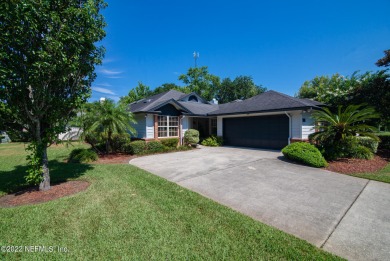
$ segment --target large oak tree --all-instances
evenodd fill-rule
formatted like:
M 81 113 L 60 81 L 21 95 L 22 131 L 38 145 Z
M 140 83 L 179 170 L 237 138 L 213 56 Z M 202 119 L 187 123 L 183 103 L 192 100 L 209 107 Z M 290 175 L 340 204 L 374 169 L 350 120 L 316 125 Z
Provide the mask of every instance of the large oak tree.
M 90 94 L 90 86 L 95 77 L 94 69 L 96 64 L 100 64 L 104 53 L 104 48 L 96 44 L 105 37 L 105 21 L 100 12 L 106 5 L 103 0 L 5 0 L 0 2 L 0 100 L 3 113 L 7 110 L 5 126 L 19 131 L 23 129 L 32 142 L 30 146 L 32 153 L 30 157 L 29 182 L 39 184 L 40 191 L 50 189 L 50 179 L 47 152 L 47 148 L 57 139 L 58 134 L 65 131 L 68 120 L 74 115 L 77 108 L 84 103 Z

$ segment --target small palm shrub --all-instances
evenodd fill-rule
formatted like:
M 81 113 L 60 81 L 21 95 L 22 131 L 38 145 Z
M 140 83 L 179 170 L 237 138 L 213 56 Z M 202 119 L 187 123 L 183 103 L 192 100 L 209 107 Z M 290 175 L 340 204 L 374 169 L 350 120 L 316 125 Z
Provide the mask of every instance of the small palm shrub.
M 93 150 L 80 148 L 81 149 L 76 149 L 72 150 L 69 156 L 68 161 L 70 163 L 85 163 L 92 162 L 98 160 L 98 156 L 96 152 L 94 151 Z
M 187 144 L 193 145 L 198 143 L 199 141 L 199 131 L 194 129 L 190 129 L 186 131 L 184 135 L 184 142 Z
M 376 128 L 366 124 L 366 122 L 381 117 L 372 107 L 366 107 L 363 105 L 348 105 L 345 109 L 341 106 L 339 106 L 336 113 L 327 108 L 313 112 L 312 117 L 318 122 L 324 123 L 316 127 L 317 131 L 309 136 L 309 140 L 319 148 L 321 152 L 327 160 L 332 160 L 340 158 L 373 158 L 373 152 L 376 150 L 374 141 L 378 141 L 379 139 L 375 134 Z M 366 138 L 361 139 L 356 137 L 357 135 L 371 138 L 373 141 Z
M 373 153 L 376 153 L 378 148 L 379 143 L 378 141 L 373 139 L 369 137 L 359 136 L 355 137 L 357 138 L 359 145 L 366 147 Z
M 295 161 L 314 167 L 318 167 L 318 168 L 327 166 L 327 163 L 321 153 L 315 146 L 308 143 L 301 142 L 297 142 L 289 145 L 282 149 L 282 152 L 285 157 L 291 160 Z
M 147 150 L 149 152 L 155 153 L 156 152 L 163 152 L 164 150 L 164 145 L 159 141 L 151 141 L 146 144 Z
M 168 148 L 176 148 L 178 146 L 179 140 L 178 138 L 168 138 L 166 139 L 162 139 L 161 141 L 162 145 Z
M 135 155 L 142 153 L 147 150 L 146 142 L 142 140 L 138 140 L 129 143 L 124 146 L 124 150 L 125 152 L 130 154 Z
M 222 146 L 223 144 L 223 138 L 219 136 L 213 136 L 213 135 L 209 137 L 202 141 L 201 144 L 205 146 L 211 146 L 215 147 L 218 146 Z

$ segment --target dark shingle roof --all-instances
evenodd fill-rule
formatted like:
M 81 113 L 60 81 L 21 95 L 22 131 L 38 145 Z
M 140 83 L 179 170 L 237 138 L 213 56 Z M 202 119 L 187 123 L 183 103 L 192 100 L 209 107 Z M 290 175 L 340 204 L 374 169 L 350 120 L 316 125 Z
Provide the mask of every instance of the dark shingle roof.
M 183 93 L 175 90 L 171 90 L 166 92 L 154 95 L 140 100 L 132 103 L 129 106 L 130 111 L 134 113 L 137 112 L 146 112 L 167 101 L 173 99 L 173 100 L 177 100 L 186 95 L 186 94 Z
M 211 115 L 218 115 L 233 114 L 255 112 L 273 111 L 294 109 L 312 107 L 318 107 L 324 104 L 318 102 L 307 99 L 302 99 L 296 98 L 274 91 L 268 91 L 264 93 L 250 98 L 242 101 L 238 101 L 219 105 L 219 109 L 208 114 Z
M 188 95 L 175 90 L 171 90 L 166 92 L 151 96 L 133 103 L 129 105 L 130 111 L 134 113 L 141 112 L 148 112 L 153 111 L 166 103 L 173 102 L 179 105 L 184 109 L 194 115 L 223 115 L 230 114 L 249 113 L 284 110 L 299 109 L 322 106 L 322 103 L 308 99 L 301 99 L 293 97 L 274 91 L 269 91 L 242 101 L 237 101 L 224 104 L 208 104 L 192 102 L 184 102 L 179 100 Z
M 218 105 L 216 104 L 205 104 L 194 102 L 185 102 L 179 101 L 178 103 L 183 107 L 189 110 L 192 114 L 197 115 L 205 115 L 209 113 L 218 109 Z

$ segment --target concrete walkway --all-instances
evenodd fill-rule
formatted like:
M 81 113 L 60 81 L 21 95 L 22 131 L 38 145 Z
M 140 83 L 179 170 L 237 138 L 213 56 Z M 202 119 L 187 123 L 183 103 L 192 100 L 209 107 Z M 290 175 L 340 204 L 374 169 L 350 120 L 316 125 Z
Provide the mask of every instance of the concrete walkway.
M 205 148 L 191 151 L 156 155 L 132 159 L 130 163 L 199 193 L 220 203 L 265 223 L 301 238 L 317 246 L 343 257 L 353 260 L 390 260 L 390 184 L 381 183 L 294 164 L 284 161 L 280 152 L 261 150 L 221 147 L 223 148 Z

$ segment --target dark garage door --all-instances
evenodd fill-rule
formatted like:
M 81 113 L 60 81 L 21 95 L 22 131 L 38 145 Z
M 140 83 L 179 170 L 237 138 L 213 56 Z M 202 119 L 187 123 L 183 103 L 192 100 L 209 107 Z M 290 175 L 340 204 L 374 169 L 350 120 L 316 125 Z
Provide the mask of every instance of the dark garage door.
M 238 146 L 259 148 L 280 149 L 288 144 L 289 130 L 289 118 L 285 115 L 274 115 L 270 116 L 259 116 L 251 117 L 229 118 L 223 118 L 223 132 L 224 144 L 232 146 Z

